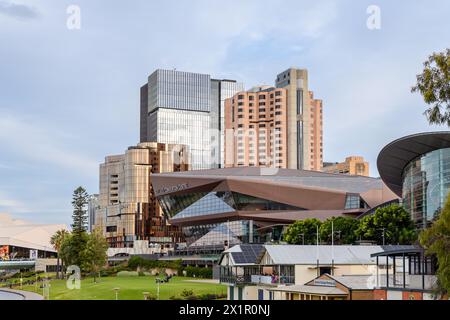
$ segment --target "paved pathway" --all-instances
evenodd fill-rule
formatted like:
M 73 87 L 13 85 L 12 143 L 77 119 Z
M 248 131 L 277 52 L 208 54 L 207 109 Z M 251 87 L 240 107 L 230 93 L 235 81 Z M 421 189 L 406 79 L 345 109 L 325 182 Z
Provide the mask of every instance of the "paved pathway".
M 0 288 L 0 300 L 43 300 L 43 296 L 33 292 L 17 290 L 2 288 Z

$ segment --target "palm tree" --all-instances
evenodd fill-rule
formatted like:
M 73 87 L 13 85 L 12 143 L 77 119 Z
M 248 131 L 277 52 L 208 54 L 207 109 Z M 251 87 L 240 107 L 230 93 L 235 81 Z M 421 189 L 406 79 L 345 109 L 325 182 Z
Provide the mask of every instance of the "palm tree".
M 53 246 L 54 248 L 57 252 L 57 272 L 56 276 L 59 280 L 60 259 L 60 249 L 62 244 L 64 240 L 69 234 L 68 230 L 62 229 L 56 232 L 51 238 L 50 242 Z

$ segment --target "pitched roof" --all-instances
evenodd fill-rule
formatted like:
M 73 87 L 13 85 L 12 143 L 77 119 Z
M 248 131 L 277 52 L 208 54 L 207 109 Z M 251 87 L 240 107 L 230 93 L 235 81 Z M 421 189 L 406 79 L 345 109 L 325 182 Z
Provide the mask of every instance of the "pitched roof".
M 264 245 L 266 252 L 274 264 L 315 264 L 319 258 L 320 264 L 328 263 L 331 264 L 334 256 L 334 264 L 375 264 L 376 262 L 375 258 L 371 258 L 371 254 L 384 251 L 381 246 L 338 245 L 334 246 L 328 245 L 322 245 L 318 246 L 312 245 Z
M 351 289 L 354 290 L 365 290 L 372 289 L 375 287 L 376 283 L 376 278 L 372 275 L 350 275 L 334 276 L 328 275 L 330 278 L 335 280 L 340 283 L 346 287 Z
M 0 245 L 10 245 L 39 250 L 55 252 L 54 248 L 50 243 L 50 239 L 56 231 L 63 229 L 68 230 L 67 226 L 62 224 L 35 224 L 25 221 L 12 219 L 8 214 L 0 214 Z
M 274 288 L 270 288 L 267 290 L 272 291 L 294 292 L 297 293 L 317 294 L 324 295 L 347 295 L 347 293 L 338 288 L 334 287 L 323 286 L 303 285 L 282 285 L 284 286 L 279 286 Z

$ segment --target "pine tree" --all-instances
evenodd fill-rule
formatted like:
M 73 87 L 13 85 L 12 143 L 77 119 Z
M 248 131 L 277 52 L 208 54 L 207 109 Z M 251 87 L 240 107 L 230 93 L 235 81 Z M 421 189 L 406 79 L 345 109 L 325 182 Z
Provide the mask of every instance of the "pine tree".
M 88 199 L 89 195 L 84 188 L 80 186 L 74 191 L 72 204 L 73 206 L 73 212 L 72 216 L 73 222 L 71 226 L 74 234 L 78 234 L 87 231 L 87 226 L 88 216 L 86 206 L 88 203 Z

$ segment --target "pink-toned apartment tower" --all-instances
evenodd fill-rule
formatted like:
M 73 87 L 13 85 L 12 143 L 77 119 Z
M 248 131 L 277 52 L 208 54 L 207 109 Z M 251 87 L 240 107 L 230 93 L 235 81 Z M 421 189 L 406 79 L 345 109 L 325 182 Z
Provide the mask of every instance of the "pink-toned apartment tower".
M 319 171 L 322 169 L 323 163 L 323 131 L 322 100 L 314 99 L 313 91 L 309 91 L 310 117 L 311 117 L 310 126 L 311 131 L 310 134 L 310 170 Z
M 231 98 L 225 100 L 225 167 L 249 166 L 287 168 L 287 93 L 286 89 L 267 86 L 260 86 L 247 91 L 237 93 Z

